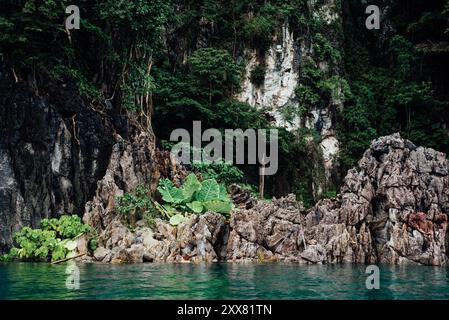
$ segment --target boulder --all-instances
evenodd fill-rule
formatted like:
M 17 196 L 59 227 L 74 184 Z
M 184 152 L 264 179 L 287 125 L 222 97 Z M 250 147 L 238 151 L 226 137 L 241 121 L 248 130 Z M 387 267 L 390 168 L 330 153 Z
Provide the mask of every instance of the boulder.
M 273 260 L 302 261 L 300 253 L 304 248 L 304 232 L 303 223 L 305 211 L 301 204 L 296 201 L 294 195 L 290 195 L 284 198 L 275 199 L 271 202 L 259 201 L 250 209 L 233 211 L 230 224 L 230 232 L 227 249 L 227 260 L 234 261 L 263 260 Z
M 120 247 L 116 247 L 111 250 L 111 256 L 110 263 L 115 264 L 119 264 L 128 263 L 132 261 L 130 255 L 130 254 L 127 249 L 128 248 Z
M 152 239 L 145 240 L 147 252 L 147 257 L 154 261 L 177 262 L 211 262 L 225 259 L 222 248 L 225 246 L 224 239 L 226 239 L 227 227 L 225 219 L 221 214 L 215 213 L 207 213 L 203 215 L 192 215 L 186 222 L 174 227 L 159 219 L 156 222 L 154 236 Z
M 134 244 L 129 248 L 127 250 L 129 260 L 128 262 L 134 263 L 143 262 L 144 260 L 143 255 L 144 257 L 145 247 L 141 244 Z
M 108 260 L 107 257 L 110 261 L 110 250 L 103 247 L 98 247 L 94 252 L 93 257 L 94 255 L 95 260 L 100 262 L 105 261 L 103 262 L 110 262 L 104 260 Z
M 82 235 L 76 239 L 77 243 L 76 252 L 77 255 L 85 254 L 84 255 L 88 254 L 88 249 L 89 251 L 88 244 L 88 239 L 86 235 Z

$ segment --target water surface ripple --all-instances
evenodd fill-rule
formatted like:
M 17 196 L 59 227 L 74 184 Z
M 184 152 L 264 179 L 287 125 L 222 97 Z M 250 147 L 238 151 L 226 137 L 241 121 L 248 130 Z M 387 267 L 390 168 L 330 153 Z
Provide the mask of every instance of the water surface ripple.
M 309 265 L 277 264 L 213 264 L 203 265 L 181 264 L 134 264 L 128 265 L 78 264 L 80 272 L 80 290 L 70 290 L 66 289 L 66 265 L 53 265 L 41 263 L 0 263 L 0 299 L 449 299 L 449 268 L 414 266 L 380 266 L 380 290 L 367 290 L 365 286 L 365 265 Z

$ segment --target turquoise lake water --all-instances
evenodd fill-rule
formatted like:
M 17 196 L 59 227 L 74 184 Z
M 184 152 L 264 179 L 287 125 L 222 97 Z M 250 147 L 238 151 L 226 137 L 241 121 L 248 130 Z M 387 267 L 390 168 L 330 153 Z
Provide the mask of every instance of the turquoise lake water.
M 121 265 L 79 264 L 80 286 L 78 290 L 69 290 L 66 286 L 66 265 L 58 265 L 27 263 L 0 263 L 0 299 L 449 299 L 449 268 L 414 266 L 380 266 L 380 290 L 368 290 L 365 286 L 366 277 L 365 266 L 351 265 L 312 265 L 308 266 L 284 264 L 217 264 L 201 265 L 179 264 L 143 264 Z

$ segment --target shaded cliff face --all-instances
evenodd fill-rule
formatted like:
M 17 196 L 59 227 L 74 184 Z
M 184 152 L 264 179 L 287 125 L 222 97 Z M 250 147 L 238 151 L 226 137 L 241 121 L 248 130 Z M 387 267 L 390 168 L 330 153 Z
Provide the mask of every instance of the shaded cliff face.
M 16 83 L 12 75 L 0 66 L 0 140 L 0 252 L 7 250 L 13 243 L 13 234 L 25 226 L 39 228 L 42 218 L 55 217 L 65 213 L 77 214 L 99 231 L 109 225 L 113 218 L 109 212 L 114 210 L 116 197 L 132 191 L 138 186 L 146 185 L 153 193 L 161 176 L 176 181 L 183 171 L 171 158 L 169 152 L 161 152 L 155 148 L 152 134 L 142 132 L 129 134 L 128 118 L 108 109 L 97 110 L 85 103 L 75 91 L 71 91 L 64 86 L 52 86 L 44 95 L 34 91 L 30 85 L 23 81 Z
M 24 82 L 16 83 L 14 77 L 1 66 L 0 73 L 0 251 L 11 245 L 14 232 L 25 226 L 39 227 L 40 219 L 65 213 L 83 214 L 85 202 L 91 199 L 96 189 L 96 182 L 104 175 L 109 159 L 114 141 L 114 133 L 125 127 L 118 118 L 114 119 L 106 112 L 97 112 L 91 109 L 73 92 L 66 88 L 56 87 L 46 95 L 40 95 Z

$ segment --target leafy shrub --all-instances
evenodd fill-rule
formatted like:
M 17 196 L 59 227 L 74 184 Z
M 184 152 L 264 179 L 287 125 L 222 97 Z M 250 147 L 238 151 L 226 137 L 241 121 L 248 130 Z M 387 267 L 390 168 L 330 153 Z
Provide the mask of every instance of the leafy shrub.
M 283 120 L 284 121 L 293 125 L 297 119 L 298 111 L 300 115 L 303 115 L 308 111 L 300 106 L 299 107 L 289 104 L 288 104 L 279 109 L 279 112 Z
M 91 238 L 88 245 L 89 248 L 92 252 L 96 250 L 98 246 L 98 239 L 95 235 L 95 237 Z
M 85 224 L 83 224 L 80 217 L 76 215 L 63 215 L 58 219 L 43 219 L 41 222 L 42 229 L 48 231 L 55 231 L 57 237 L 66 239 L 73 238 L 81 234 L 85 234 L 91 231 L 91 227 Z
M 201 174 L 204 179 L 215 179 L 220 183 L 224 183 L 225 185 L 229 185 L 233 183 L 238 183 L 243 181 L 243 172 L 239 168 L 228 162 L 221 160 L 222 161 L 208 162 L 204 161 L 200 162 L 192 161 L 192 166 L 193 170 Z
M 204 157 L 206 151 L 202 148 L 197 148 L 192 146 L 187 143 L 181 143 L 180 145 L 185 152 L 189 152 L 190 159 L 193 159 L 195 153 L 200 154 L 204 160 L 200 161 L 193 160 L 190 165 L 190 169 L 196 173 L 200 175 L 201 180 L 211 179 L 215 179 L 218 183 L 223 183 L 227 186 L 233 183 L 242 183 L 243 181 L 244 174 L 242 170 L 230 162 L 222 158 L 212 161 L 206 160 Z M 173 145 L 169 146 L 172 147 Z
M 16 252 L 18 258 L 28 260 L 30 259 L 35 260 L 47 260 L 50 255 L 52 261 L 63 259 L 67 256 L 70 247 L 76 246 L 76 241 L 74 245 L 73 241 L 65 240 L 64 241 L 56 237 L 56 232 L 54 231 L 37 229 L 32 229 L 28 227 L 25 227 L 13 237 L 18 246 L 18 250 L 12 252 Z
M 310 192 L 310 186 L 308 182 L 309 181 L 300 181 L 299 183 L 298 181 L 294 187 L 294 192 L 298 200 L 301 201 L 306 208 L 311 208 L 314 204 L 315 203 L 312 192 Z
M 250 79 L 253 84 L 257 86 L 261 86 L 263 84 L 265 79 L 266 69 L 265 65 L 256 65 L 251 71 L 250 75 Z
M 320 96 L 310 87 L 306 85 L 300 85 L 295 89 L 295 93 L 299 103 L 299 108 L 300 114 L 304 115 L 305 114 L 320 101 Z
M 333 198 L 337 197 L 338 193 L 336 190 L 329 190 L 325 192 L 323 196 L 323 198 Z
M 88 225 L 82 224 L 80 217 L 73 215 L 64 215 L 59 219 L 42 219 L 42 229 L 33 229 L 29 227 L 25 227 L 15 234 L 14 239 L 17 246 L 12 248 L 9 252 L 1 257 L 0 261 L 8 261 L 16 259 L 38 261 L 55 261 L 67 258 L 74 254 L 76 248 L 77 242 L 74 240 L 77 236 L 91 232 L 91 228 Z M 95 240 L 89 244 L 97 241 Z
M 14 260 L 15 254 L 14 254 L 10 252 L 5 254 L 0 255 L 0 262 L 10 262 Z
M 151 200 L 147 193 L 147 189 L 142 186 L 138 186 L 134 193 L 127 193 L 121 197 L 117 197 L 118 204 L 117 209 L 121 214 L 127 215 L 133 213 L 137 210 L 145 211 L 152 206 Z
M 340 61 L 341 59 L 341 55 L 339 51 L 335 49 L 326 37 L 321 34 L 322 33 L 318 33 L 314 35 L 314 39 L 313 48 L 320 61 L 330 61 L 336 63 Z
M 203 85 L 202 90 L 211 104 L 212 99 L 222 97 L 224 92 L 230 92 L 232 88 L 238 88 L 240 84 L 240 78 L 243 68 L 235 63 L 232 56 L 225 50 L 212 48 L 201 48 L 194 52 L 190 58 L 189 62 L 191 67 L 191 74 L 194 78 L 193 80 L 199 81 Z
M 81 70 L 70 68 L 65 65 L 57 65 L 48 70 L 49 75 L 52 80 L 57 80 L 64 79 L 64 77 L 71 79 L 76 85 L 81 96 L 88 97 L 92 99 L 97 101 L 101 101 L 102 97 L 100 92 L 91 81 L 88 80 Z
M 329 78 L 321 81 L 317 85 L 318 88 L 335 102 L 343 102 L 351 97 L 351 91 L 349 86 L 347 82 L 344 78 L 337 76 L 333 76 Z
M 323 73 L 314 60 L 310 57 L 304 57 L 303 61 L 301 65 L 301 77 L 312 84 L 316 83 L 321 79 L 323 78 Z
M 155 209 L 152 201 L 148 194 L 149 194 L 148 189 L 142 186 L 138 186 L 135 191 L 131 193 L 127 193 L 122 196 L 117 198 L 117 211 L 125 217 L 126 217 L 133 226 L 137 220 L 137 219 L 144 218 L 150 226 L 154 223 L 155 218 L 159 217 L 158 213 Z
M 271 42 L 272 35 L 274 31 L 274 24 L 272 20 L 267 17 L 263 16 L 256 16 L 249 21 L 245 23 L 243 30 L 243 34 L 246 40 L 250 41 L 253 48 L 257 48 L 263 53 L 268 49 L 272 41 Z
M 223 184 L 219 184 L 215 179 L 207 179 L 202 182 L 199 181 L 195 174 L 190 174 L 185 180 L 183 186 L 179 188 L 175 186 L 170 180 L 164 179 L 160 181 L 158 189 L 165 203 L 164 205 L 159 205 L 159 209 L 169 218 L 171 223 L 183 220 L 178 214 L 188 212 L 200 214 L 210 211 L 220 213 L 228 216 L 233 208 L 233 205 L 227 193 L 226 188 Z
M 259 199 L 260 198 L 260 194 L 259 191 L 258 186 L 257 186 L 253 184 L 239 183 L 241 184 L 237 184 L 244 190 L 248 190 L 253 198 Z
M 410 78 L 413 74 L 414 69 L 418 62 L 418 55 L 415 48 L 413 44 L 402 36 L 396 35 L 391 39 L 390 44 L 390 49 L 395 59 L 396 65 L 396 70 L 399 76 L 403 79 Z

